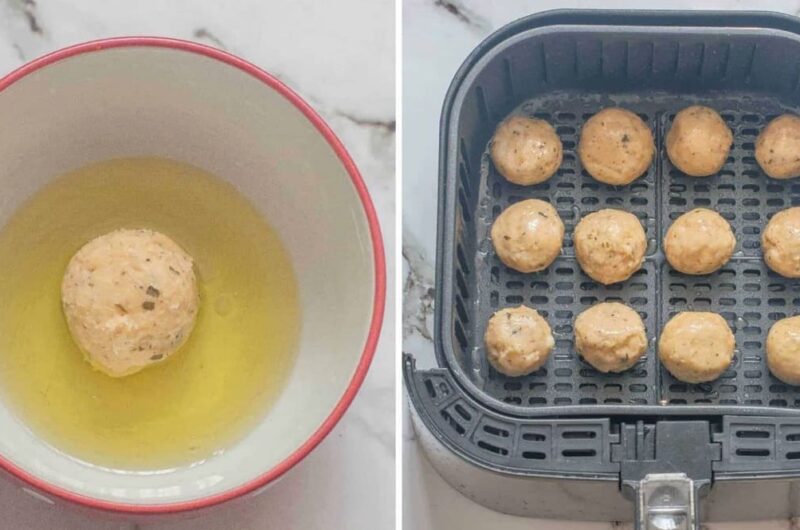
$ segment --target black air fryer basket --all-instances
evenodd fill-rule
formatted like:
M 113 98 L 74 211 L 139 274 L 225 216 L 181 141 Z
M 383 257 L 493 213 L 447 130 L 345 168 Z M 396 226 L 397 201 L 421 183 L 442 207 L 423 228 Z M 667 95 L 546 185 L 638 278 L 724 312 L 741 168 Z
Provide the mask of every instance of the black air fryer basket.
M 760 13 L 559 11 L 532 16 L 508 25 L 488 38 L 470 55 L 455 76 L 445 101 L 441 120 L 435 342 L 438 368 L 417 371 L 413 357 L 404 357 L 407 388 L 419 422 L 441 445 L 471 464 L 504 475 L 614 481 L 636 505 L 637 523 L 647 529 L 670 517 L 689 528 L 697 523 L 697 500 L 722 481 L 800 478 L 800 388 L 786 385 L 769 374 L 765 357 L 765 337 L 774 321 L 800 312 L 800 281 L 779 277 L 762 263 L 760 234 L 773 213 L 800 203 L 800 180 L 779 181 L 767 178 L 754 159 L 754 142 L 761 129 L 778 114 L 800 111 L 800 21 L 790 17 Z M 579 130 L 591 115 L 607 106 L 620 106 L 638 113 L 653 129 L 658 152 L 648 173 L 627 187 L 599 184 L 584 171 L 576 154 Z M 689 385 L 674 379 L 658 362 L 654 344 L 665 322 L 682 309 L 720 312 L 735 331 L 737 350 L 731 368 L 711 384 Z M 649 242 L 645 266 L 627 282 L 604 287 L 583 274 L 575 259 L 570 237 L 580 216 L 606 207 L 629 210 L 642 220 Z M 488 238 L 491 223 L 507 205 L 526 198 L 542 198 L 555 205 L 567 228 L 563 254 L 546 271 L 524 275 L 501 265 Z M 639 311 L 646 325 L 651 346 L 637 366 L 621 374 L 602 374 L 580 360 L 572 345 L 574 316 L 598 301 L 620 301 Z M 556 128 L 564 147 L 564 162 L 555 177 L 530 188 L 510 184 L 498 174 L 488 158 L 487 145 L 498 123 L 512 113 L 544 118 Z M 487 364 L 482 336 L 493 311 L 525 303 L 547 317 L 557 343 L 546 367 L 526 377 L 508 378 Z M 707 276 L 686 276 L 668 267 L 660 245 L 667 227 L 678 215 L 695 207 L 714 208 L 730 222 L 738 238 L 734 258 L 718 272 Z M 693 103 L 717 108 L 734 133 L 734 146 L 721 172 L 709 178 L 688 178 L 672 166 L 664 151 L 664 137 L 676 112 Z

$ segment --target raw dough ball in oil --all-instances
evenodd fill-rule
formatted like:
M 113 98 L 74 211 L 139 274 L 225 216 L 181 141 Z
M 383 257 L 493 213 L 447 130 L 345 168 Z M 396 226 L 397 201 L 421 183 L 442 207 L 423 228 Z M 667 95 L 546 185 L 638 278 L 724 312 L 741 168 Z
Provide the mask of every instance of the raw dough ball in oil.
M 94 367 L 113 377 L 129 375 L 170 356 L 186 342 L 194 326 L 198 310 L 199 296 L 192 258 L 167 236 L 150 230 L 132 230 L 122 229 L 96 238 L 81 248 L 69 262 L 62 283 L 62 301 L 67 323 L 73 338 Z
M 624 281 L 641 268 L 647 248 L 646 234 L 640 222 L 636 216 L 628 212 L 612 209 L 604 209 L 585 216 L 576 226 L 574 234 L 574 243 L 577 260 L 585 273 L 596 281 L 606 285 Z
M 644 324 L 638 313 L 626 305 L 615 302 L 597 304 L 579 314 L 575 321 L 575 348 L 584 360 L 601 372 L 621 372 L 632 367 L 646 351 L 648 343 Z
M 770 220 L 762 235 L 762 251 L 765 262 L 772 270 L 785 277 L 792 278 L 800 278 L 800 207 L 791 207 L 775 214 Z
M 520 185 L 533 185 L 546 181 L 557 171 L 561 164 L 563 154 L 561 142 L 553 127 L 545 120 L 515 116 L 502 122 L 496 129 L 491 146 L 491 158 L 499 173 L 511 182 Z
M 486 346 L 488 360 L 497 371 L 512 377 L 530 374 L 544 365 L 555 343 L 549 324 L 537 311 L 522 305 L 515 308 L 508 308 L 497 311 L 489 320 L 484 338 Z
M 667 260 L 673 268 L 685 274 L 698 275 L 709 274 L 717 270 L 727 263 L 734 251 L 736 244 L 736 240 L 729 223 L 718 213 L 708 209 L 698 208 L 683 214 L 674 221 L 666 233 L 664 240 L 664 250 Z
M 666 149 L 670 160 L 678 169 L 687 175 L 698 177 L 709 176 L 718 172 L 723 166 L 729 154 L 733 141 L 733 134 L 722 118 L 715 110 L 705 106 L 695 105 L 686 108 L 678 112 L 666 137 Z
M 775 377 L 790 385 L 800 385 L 800 315 L 779 320 L 769 330 L 766 343 L 767 361 L 770 370 Z
M 767 175 L 776 179 L 788 179 L 800 176 L 800 117 L 789 114 L 784 114 L 772 120 L 758 136 L 755 146 L 755 157 L 758 163 Z
M 494 222 L 491 229 L 491 239 L 498 257 L 505 265 L 521 272 L 530 273 L 545 269 L 554 261 L 561 251 L 564 234 L 564 225 L 557 212 L 551 204 L 538 199 L 528 199 L 514 204 L 505 209 Z
M 659 356 L 662 363 L 675 378 L 688 383 L 700 383 L 715 380 L 729 367 L 734 354 L 735 338 L 728 324 L 719 314 L 708 312 L 681 312 L 668 321 L 664 327 L 659 340 Z
M 645 122 L 633 112 L 619 108 L 607 108 L 592 116 L 584 125 L 581 132 L 578 150 L 582 165 L 597 181 L 612 185 L 626 185 L 638 178 L 650 167 L 655 151 L 655 146 L 652 132 Z

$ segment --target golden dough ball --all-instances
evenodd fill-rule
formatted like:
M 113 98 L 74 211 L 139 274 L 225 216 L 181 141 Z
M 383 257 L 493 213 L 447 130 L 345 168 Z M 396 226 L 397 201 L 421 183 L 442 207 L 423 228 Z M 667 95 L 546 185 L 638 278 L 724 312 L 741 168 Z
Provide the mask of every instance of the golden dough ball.
M 512 377 L 527 375 L 537 370 L 544 365 L 555 343 L 549 324 L 537 311 L 522 305 L 515 308 L 508 308 L 497 311 L 489 320 L 484 338 L 487 350 L 487 357 L 492 366 L 499 372 Z
M 666 151 L 671 162 L 681 171 L 687 175 L 697 177 L 709 176 L 718 172 L 723 166 L 729 154 L 733 141 L 733 133 L 719 114 L 715 110 L 705 106 L 695 105 L 686 108 L 678 112 L 666 137 Z
M 607 108 L 594 115 L 586 122 L 581 131 L 578 152 L 582 164 L 592 177 L 601 182 L 612 185 L 626 185 L 638 178 L 648 170 L 655 153 L 655 146 L 652 132 L 645 122 L 634 113 L 625 109 L 617 108 Z
M 564 234 L 564 225 L 554 207 L 547 202 L 537 199 L 528 199 L 514 204 L 505 209 L 494 222 L 491 229 L 491 239 L 498 257 L 505 265 L 521 272 L 530 273 L 545 269 L 557 258 L 561 251 Z
M 606 285 L 623 281 L 631 277 L 643 264 L 647 246 L 646 234 L 641 224 L 636 216 L 628 212 L 612 209 L 604 209 L 585 216 L 576 226 L 574 234 L 574 242 L 576 257 L 583 271 L 594 280 Z
M 709 274 L 719 269 L 728 262 L 734 251 L 736 244 L 736 239 L 729 223 L 718 213 L 708 209 L 698 208 L 685 213 L 676 219 L 669 228 L 664 239 L 664 250 L 667 260 L 673 268 L 685 274 L 698 275 Z
M 630 368 L 640 359 L 647 349 L 647 338 L 644 324 L 638 313 L 626 305 L 616 302 L 598 303 L 579 314 L 575 321 L 575 348 L 584 360 L 601 372 L 621 372 Z
M 769 331 L 766 342 L 767 362 L 770 370 L 775 377 L 790 385 L 800 385 L 800 315 L 781 319 L 774 324 Z
M 772 120 L 760 133 L 755 144 L 755 157 L 758 163 L 767 175 L 776 179 L 788 179 L 800 176 L 800 117 L 790 114 L 784 114 Z
M 715 380 L 727 370 L 734 356 L 735 338 L 728 324 L 719 314 L 708 312 L 687 312 L 679 313 L 669 320 L 662 330 L 659 342 L 659 357 L 662 363 L 675 378 L 688 383 L 700 383 Z
M 800 207 L 791 207 L 775 214 L 770 220 L 762 235 L 762 251 L 765 262 L 770 269 L 787 278 L 800 278 Z
M 505 120 L 498 126 L 492 139 L 490 151 L 492 160 L 499 173 L 510 182 L 520 185 L 534 185 L 545 181 L 555 174 L 562 162 L 563 150 L 561 141 L 553 127 L 544 120 L 519 116 L 514 116 Z
M 151 364 L 163 361 L 176 352 L 187 340 L 194 327 L 199 307 L 199 291 L 191 257 L 166 235 L 149 230 L 124 230 L 112 231 L 85 244 L 71 259 L 64 274 L 61 288 L 63 309 L 70 332 L 90 363 L 96 368 L 113 377 L 119 377 L 135 373 Z

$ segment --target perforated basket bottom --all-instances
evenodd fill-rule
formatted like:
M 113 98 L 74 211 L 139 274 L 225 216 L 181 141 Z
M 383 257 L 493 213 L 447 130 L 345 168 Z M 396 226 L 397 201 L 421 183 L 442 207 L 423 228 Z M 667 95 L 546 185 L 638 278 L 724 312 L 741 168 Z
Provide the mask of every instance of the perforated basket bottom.
M 477 284 L 472 315 L 460 310 L 456 317 L 467 332 L 458 340 L 465 353 L 460 367 L 488 396 L 514 405 L 541 406 L 609 404 L 689 404 L 693 403 L 800 407 L 800 393 L 771 376 L 766 366 L 764 349 L 767 332 L 774 321 L 793 314 L 800 305 L 800 282 L 774 275 L 761 262 L 760 233 L 773 213 L 800 202 L 800 182 L 769 180 L 756 163 L 753 152 L 756 135 L 771 118 L 791 110 L 772 98 L 749 94 L 709 94 L 700 98 L 656 93 L 610 96 L 562 93 L 529 99 L 514 112 L 546 119 L 556 128 L 564 147 L 564 163 L 556 175 L 544 184 L 526 188 L 507 183 L 494 169 L 487 152 L 483 154 L 476 210 L 462 214 L 476 237 L 472 271 L 461 272 Z M 604 107 L 617 105 L 633 110 L 654 128 L 658 154 L 649 172 L 627 187 L 614 187 L 599 183 L 584 172 L 576 153 L 580 127 L 589 117 Z M 735 331 L 737 347 L 733 366 L 716 382 L 689 386 L 672 378 L 656 359 L 655 341 L 666 320 L 682 309 L 720 312 Z M 620 208 L 636 214 L 645 228 L 649 244 L 644 268 L 625 283 L 603 287 L 584 274 L 574 258 L 571 235 L 581 216 L 603 208 Z M 563 254 L 547 271 L 525 275 L 503 266 L 494 253 L 488 236 L 493 219 L 509 204 L 528 198 L 546 199 L 556 207 L 567 228 Z M 620 301 L 636 309 L 644 320 L 650 341 L 647 353 L 633 369 L 620 374 L 601 374 L 580 359 L 573 347 L 573 320 L 579 313 L 599 301 Z M 527 377 L 509 378 L 493 370 L 486 361 L 483 337 L 487 320 L 496 310 L 525 303 L 547 317 L 556 339 L 555 350 L 543 369 Z M 662 236 L 675 217 L 697 206 L 718 210 L 731 224 L 738 240 L 734 258 L 721 270 L 709 276 L 687 276 L 670 269 L 661 252 Z M 672 166 L 663 150 L 663 138 L 676 111 L 696 102 L 716 108 L 734 132 L 735 142 L 728 160 L 718 175 L 701 179 L 684 176 Z

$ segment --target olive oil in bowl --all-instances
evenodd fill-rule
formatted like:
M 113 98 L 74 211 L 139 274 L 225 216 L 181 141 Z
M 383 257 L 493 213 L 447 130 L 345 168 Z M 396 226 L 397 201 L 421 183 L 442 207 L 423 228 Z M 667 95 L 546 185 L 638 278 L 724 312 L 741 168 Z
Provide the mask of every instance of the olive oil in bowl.
M 119 469 L 159 469 L 179 466 L 205 459 L 236 442 L 263 417 L 280 392 L 292 368 L 299 331 L 300 313 L 296 281 L 289 258 L 279 239 L 260 214 L 233 186 L 191 165 L 158 158 L 128 158 L 92 164 L 58 178 L 31 197 L 0 230 L 0 398 L 35 433 L 57 449 L 92 464 Z M 115 379 L 93 369 L 71 338 L 62 312 L 60 286 L 65 267 L 74 253 L 90 239 L 119 228 L 150 228 L 170 236 L 194 258 L 200 291 L 200 307 L 196 325 L 188 342 L 168 360 L 127 377 Z

